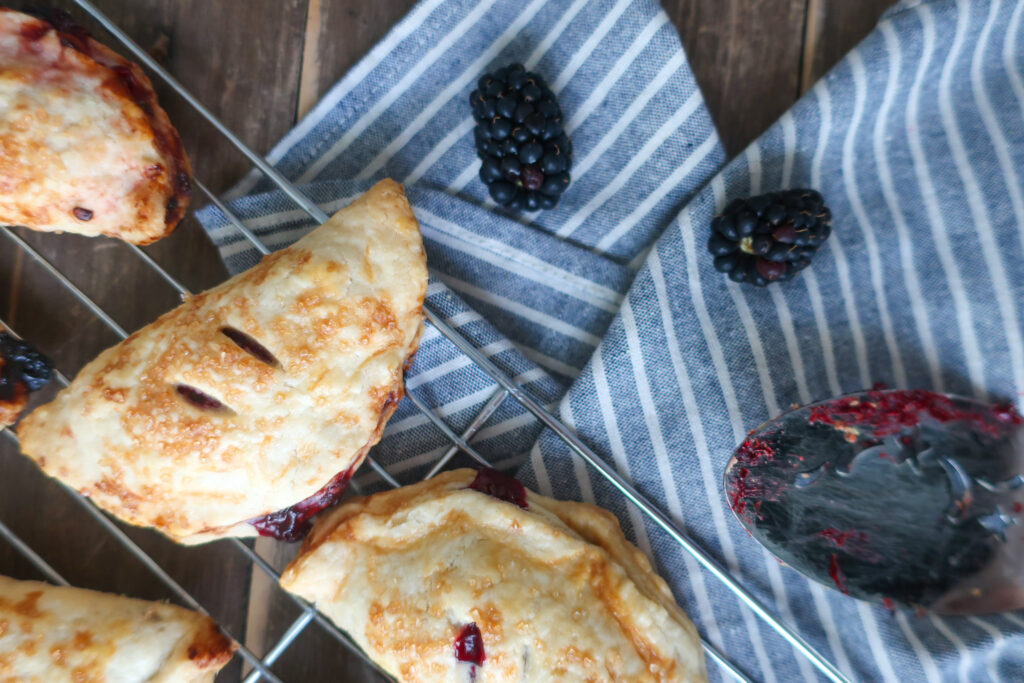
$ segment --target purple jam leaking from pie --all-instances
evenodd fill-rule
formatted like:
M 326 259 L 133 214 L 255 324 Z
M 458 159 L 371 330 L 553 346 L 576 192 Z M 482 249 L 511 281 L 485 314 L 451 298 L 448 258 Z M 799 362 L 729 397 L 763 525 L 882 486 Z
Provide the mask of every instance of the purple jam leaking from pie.
M 193 387 L 186 385 L 180 384 L 175 387 L 178 394 L 194 406 L 201 409 L 214 410 L 224 408 L 224 404 L 216 399 Z
M 223 327 L 220 331 L 239 347 L 260 361 L 268 365 L 280 365 L 273 354 L 255 339 L 243 331 L 230 327 Z
M 482 665 L 486 658 L 484 648 L 481 632 L 475 622 L 471 622 L 462 628 L 454 643 L 455 655 L 456 659 L 461 662 L 466 662 L 478 666 Z
M 516 479 L 497 470 L 489 468 L 484 468 L 479 470 L 475 478 L 468 488 L 470 488 L 507 502 L 512 503 L 524 509 L 528 509 L 525 487 Z
M 314 495 L 288 508 L 248 521 L 261 536 L 271 537 L 287 542 L 295 542 L 303 539 L 311 529 L 311 518 L 321 511 L 336 504 L 342 496 L 352 475 L 353 467 L 337 475 Z

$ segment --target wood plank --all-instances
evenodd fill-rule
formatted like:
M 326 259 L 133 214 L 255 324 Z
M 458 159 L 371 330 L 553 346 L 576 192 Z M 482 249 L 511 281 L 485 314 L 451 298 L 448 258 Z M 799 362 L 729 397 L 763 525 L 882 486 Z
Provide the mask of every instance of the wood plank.
M 787 110 L 799 93 L 799 71 L 806 0 L 664 0 L 663 5 L 679 31 L 691 65 L 728 154 L 734 156 Z
M 172 73 L 249 144 L 264 151 L 293 125 L 306 11 L 306 0 L 253 0 L 210 3 L 205 0 L 96 0 L 96 4 L 145 48 L 158 47 Z M 4 438 L 0 444 L 0 517 L 75 584 L 150 598 L 172 597 L 162 584 L 91 519 L 59 485 L 45 477 Z M 50 277 L 0 236 L 0 316 L 51 354 L 68 375 L 117 339 Z M 128 330 L 136 329 L 177 303 L 177 294 L 124 246 L 111 240 L 20 232 Z M 236 635 L 243 638 L 250 563 L 225 543 L 195 548 L 181 548 L 153 532 L 131 529 L 130 535 Z M 181 134 L 199 178 L 214 189 L 223 189 L 248 169 L 248 163 L 164 85 L 156 83 L 161 100 Z M 220 259 L 197 223 L 189 217 L 172 236 L 146 250 L 195 292 L 222 281 L 226 275 Z M 32 571 L 4 544 L 0 544 L 0 572 L 30 577 Z M 102 30 L 83 20 L 101 39 L 124 53 Z M 233 665 L 218 680 L 238 680 L 239 666 Z
M 894 4 L 897 0 L 808 0 L 807 16 L 800 83 L 801 92 L 805 92 L 836 63 L 871 32 L 882 13 Z

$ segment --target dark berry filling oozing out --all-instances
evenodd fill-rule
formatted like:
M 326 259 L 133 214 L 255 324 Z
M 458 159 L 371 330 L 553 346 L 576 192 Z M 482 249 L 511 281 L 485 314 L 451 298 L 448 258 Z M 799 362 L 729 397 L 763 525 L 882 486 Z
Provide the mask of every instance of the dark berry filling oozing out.
M 273 354 L 255 339 L 243 331 L 230 327 L 224 327 L 220 331 L 240 348 L 248 353 L 258 360 L 269 365 L 278 365 L 278 361 Z
M 0 332 L 0 399 L 9 398 L 15 394 L 19 385 L 23 384 L 28 392 L 36 391 L 46 384 L 52 377 L 52 362 L 28 343 L 18 339 L 6 332 Z
M 468 488 L 470 488 L 507 502 L 514 504 L 524 509 L 528 508 L 525 487 L 516 479 L 497 470 L 489 468 L 484 468 L 479 470 L 475 478 Z
M 482 636 L 479 628 L 473 621 L 462 628 L 454 643 L 455 656 L 458 661 L 470 663 L 478 666 L 482 665 L 486 658 Z
M 282 541 L 291 542 L 302 540 L 308 533 L 311 527 L 311 518 L 323 510 L 336 504 L 341 498 L 351 477 L 353 469 L 349 469 L 335 476 L 330 482 L 312 496 L 288 508 L 251 520 L 250 523 L 258 532 L 262 536 L 272 537 Z
M 760 287 L 776 281 L 786 280 L 808 266 L 817 250 L 831 235 L 831 214 L 819 192 L 808 189 L 794 189 L 734 200 L 711 223 L 712 233 L 706 246 L 714 258 L 714 268 L 737 282 L 746 282 Z
M 553 94 L 539 75 L 528 71 L 520 64 L 513 64 L 480 77 L 477 88 L 469 98 L 476 121 L 475 140 L 478 154 L 482 162 L 479 174 L 495 203 L 514 209 L 532 211 L 553 208 L 569 184 L 572 161 L 572 145 L 562 126 L 562 113 Z
M 205 410 L 217 410 L 225 407 L 223 403 L 211 396 L 194 387 L 182 384 L 175 385 L 176 392 L 189 403 L 195 407 Z

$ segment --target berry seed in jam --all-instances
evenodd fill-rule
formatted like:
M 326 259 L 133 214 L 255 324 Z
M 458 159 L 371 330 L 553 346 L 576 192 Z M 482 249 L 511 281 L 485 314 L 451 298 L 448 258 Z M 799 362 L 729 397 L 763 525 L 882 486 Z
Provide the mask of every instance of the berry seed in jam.
M 482 637 L 479 627 L 473 621 L 462 628 L 454 643 L 455 656 L 458 661 L 470 663 L 478 666 L 482 665 L 486 658 Z
M 323 510 L 338 503 L 342 496 L 352 475 L 353 469 L 349 469 L 335 476 L 330 482 L 312 496 L 288 508 L 249 521 L 261 536 L 272 537 L 285 542 L 294 542 L 302 540 L 310 530 L 312 517 Z
M 524 509 L 528 509 L 525 487 L 516 479 L 497 470 L 489 468 L 484 468 L 479 470 L 469 488 L 476 490 L 499 499 L 516 505 Z

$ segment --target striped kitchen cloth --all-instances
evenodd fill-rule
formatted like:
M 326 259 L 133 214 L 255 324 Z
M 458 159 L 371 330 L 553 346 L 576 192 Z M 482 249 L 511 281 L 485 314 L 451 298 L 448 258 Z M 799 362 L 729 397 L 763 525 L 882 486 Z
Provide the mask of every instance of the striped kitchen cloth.
M 918 387 L 1019 403 L 1024 387 L 1024 63 L 1024 1 L 939 0 L 903 4 L 883 18 L 878 28 L 771 129 L 713 179 L 673 222 L 651 252 L 593 358 L 560 405 L 560 415 L 639 488 L 669 513 L 768 605 L 854 681 L 1024 681 L 1024 612 L 979 618 L 951 618 L 894 613 L 826 589 L 781 565 L 744 532 L 729 512 L 721 481 L 726 462 L 746 432 L 790 406 L 884 383 L 892 387 Z M 644 550 L 651 554 L 706 637 L 755 678 L 766 681 L 818 680 L 815 670 L 654 527 L 621 502 L 622 498 L 575 460 L 559 440 L 545 434 L 534 449 L 522 478 L 543 491 L 597 502 L 615 511 Z M 713 270 L 705 245 L 712 216 L 733 198 L 790 187 L 812 187 L 821 190 L 834 214 L 833 235 L 806 271 L 792 281 L 762 289 L 736 285 Z
M 883 382 L 1017 400 L 1024 389 L 1024 352 L 1020 323 L 1024 266 L 1024 86 L 1022 80 L 1022 3 L 1003 0 L 905 2 L 885 16 L 878 29 L 745 153 L 721 170 L 723 155 L 673 28 L 654 0 L 423 0 L 271 154 L 272 161 L 330 212 L 385 174 L 404 182 L 424 230 L 432 273 L 428 302 L 543 400 L 795 629 L 855 680 L 1024 680 L 1024 614 L 964 619 L 895 614 L 827 590 L 780 565 L 743 532 L 726 508 L 720 480 L 726 461 L 746 431 L 787 406 Z M 508 466 L 529 450 L 521 477 L 544 492 L 595 501 L 617 513 L 626 530 L 655 561 L 704 636 L 757 681 L 819 680 L 812 667 L 548 435 L 537 438 L 536 424 L 511 403 L 491 419 L 474 444 Z M 557 92 L 575 145 L 574 182 L 555 211 L 515 216 L 491 206 L 477 175 L 468 96 L 481 72 L 518 60 L 543 74 Z M 760 290 L 735 285 L 713 270 L 705 247 L 710 217 L 731 198 L 796 185 L 819 188 L 834 212 L 834 233 L 811 267 L 793 281 Z M 440 335 L 428 332 L 408 383 L 455 425 L 467 424 L 496 388 Z M 236 187 L 232 207 L 270 246 L 284 246 L 312 227 L 302 213 L 255 175 Z M 405 405 L 394 418 L 376 454 L 409 482 L 446 448 L 435 430 Z M 233 271 L 253 264 L 256 256 L 213 208 L 200 216 Z

